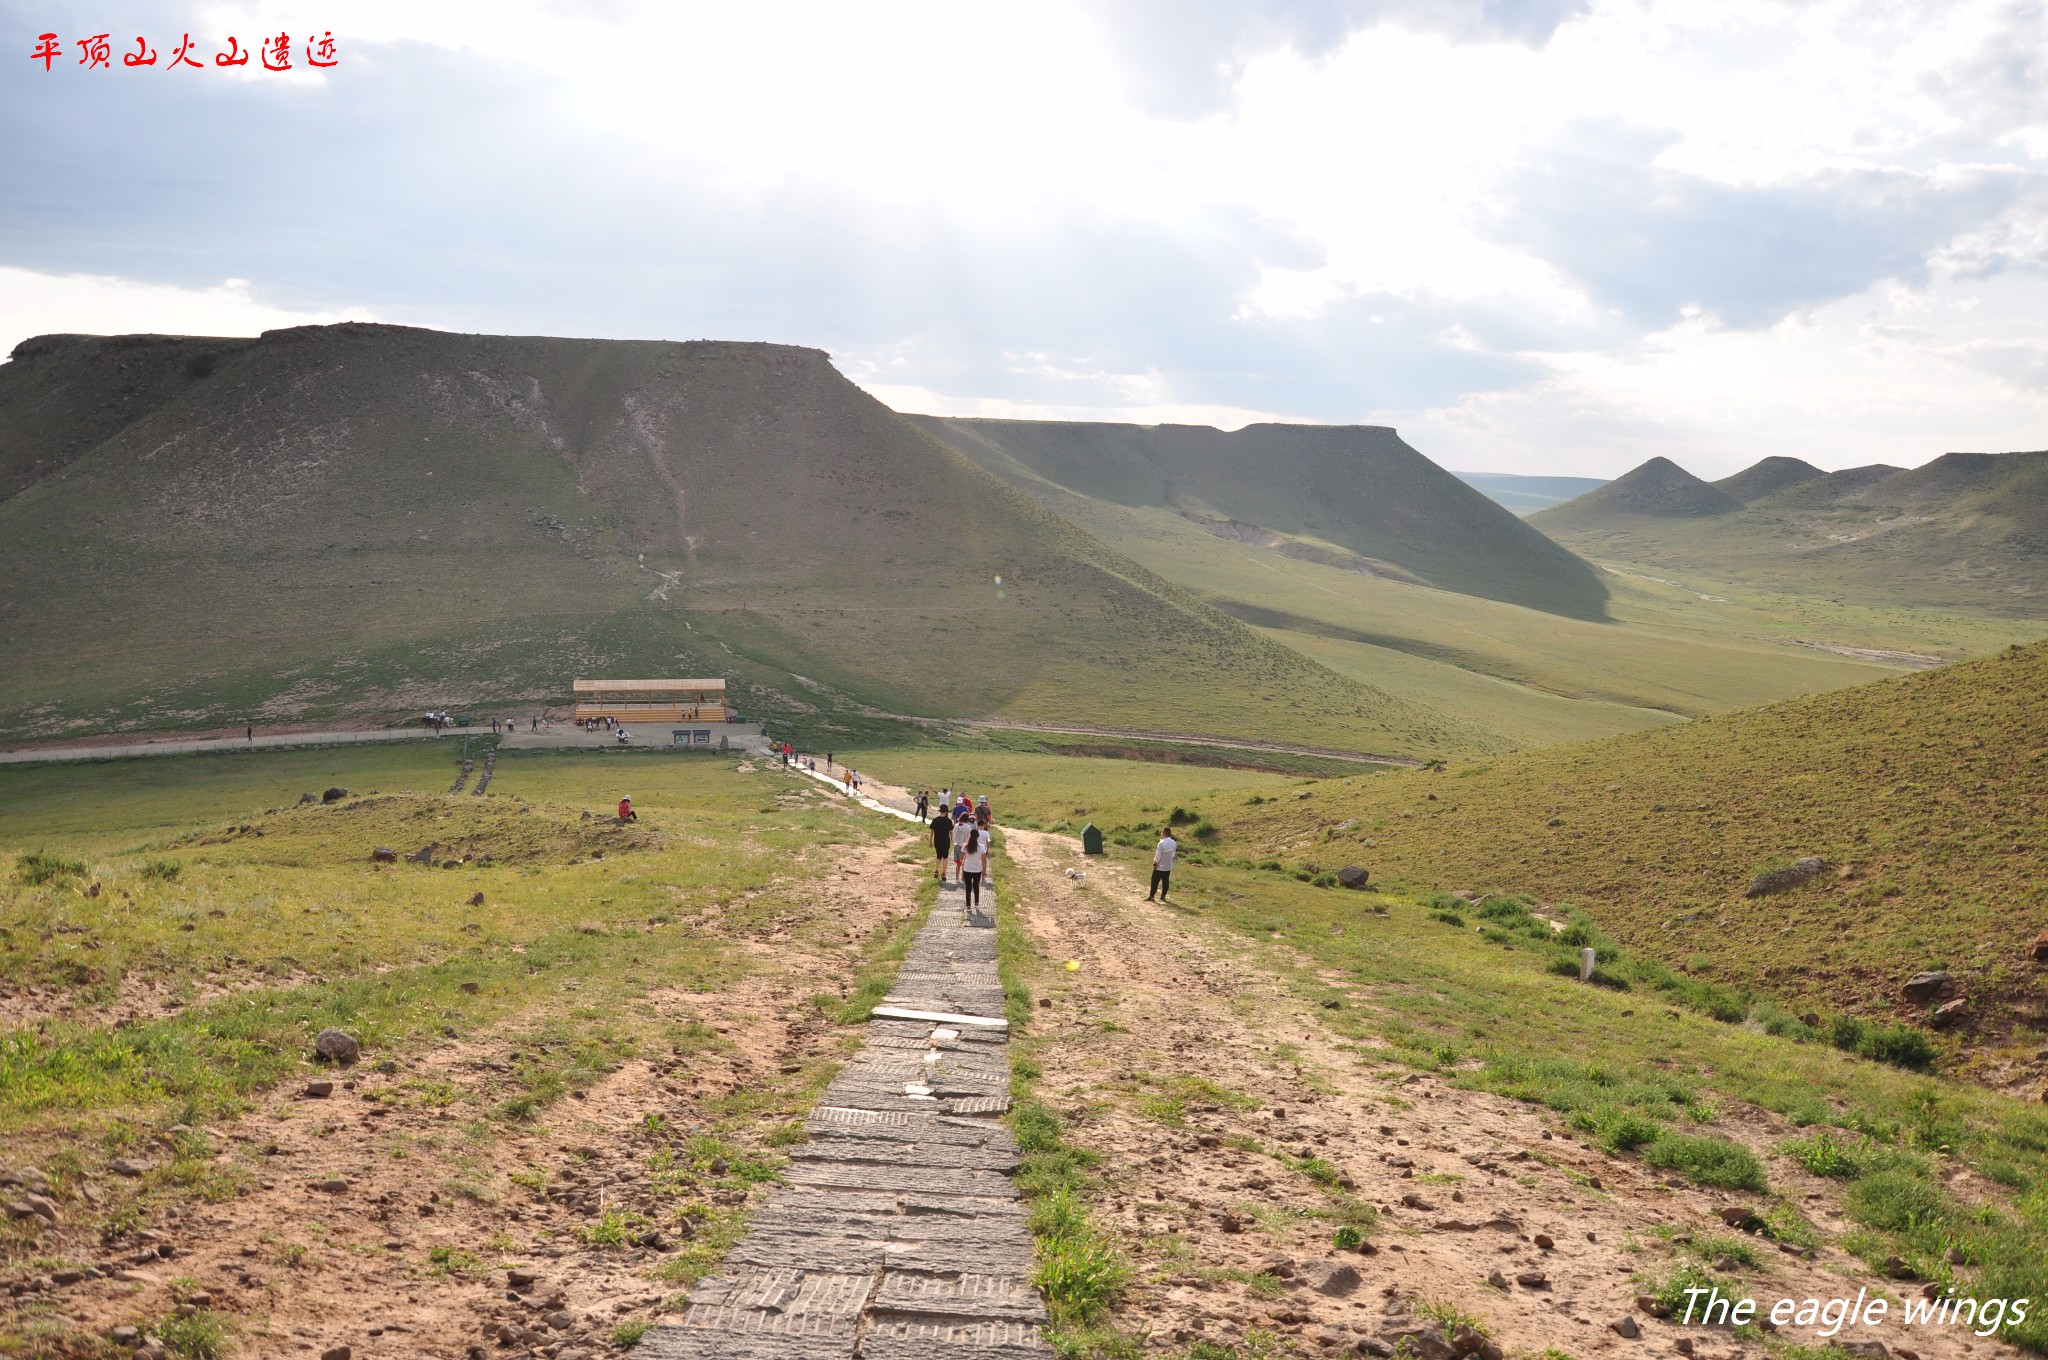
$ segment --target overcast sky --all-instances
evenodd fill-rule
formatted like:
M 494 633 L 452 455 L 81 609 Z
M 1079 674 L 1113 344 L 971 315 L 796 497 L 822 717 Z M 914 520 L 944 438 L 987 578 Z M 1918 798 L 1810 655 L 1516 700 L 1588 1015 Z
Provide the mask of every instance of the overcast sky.
M 1656 453 L 1713 477 L 1777 453 L 1836 467 L 2048 445 L 2048 17 L 2042 3 L 1777 3 L 1764 0 L 1126 0 L 867 4 L 305 0 L 248 5 L 0 0 L 11 55 L 0 67 L 0 349 L 46 331 L 224 333 L 351 317 L 493 333 L 775 340 L 827 348 L 847 375 L 903 411 L 1239 425 L 1254 420 L 1392 424 L 1437 462 L 1457 469 L 1613 475 Z M 288 32 L 293 71 L 214 65 L 230 34 L 243 48 Z M 110 33 L 110 68 L 80 66 L 78 39 Z M 307 70 L 306 41 L 332 29 L 337 66 Z M 48 73 L 29 53 L 54 28 L 65 52 Z M 204 69 L 168 65 L 187 32 Z M 141 34 L 157 64 L 124 67 Z

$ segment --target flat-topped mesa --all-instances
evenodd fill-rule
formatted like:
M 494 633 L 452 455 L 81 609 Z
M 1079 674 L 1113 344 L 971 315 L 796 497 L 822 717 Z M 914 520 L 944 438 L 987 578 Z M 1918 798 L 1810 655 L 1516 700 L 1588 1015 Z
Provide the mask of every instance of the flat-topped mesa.
M 1229 433 L 1212 427 L 911 416 L 911 421 L 1060 514 L 1073 494 L 1120 507 L 1161 507 L 1238 540 L 1331 564 L 1345 557 L 1380 575 L 1575 617 L 1605 618 L 1607 590 L 1594 568 L 1404 442 L 1391 426 L 1260 422 Z

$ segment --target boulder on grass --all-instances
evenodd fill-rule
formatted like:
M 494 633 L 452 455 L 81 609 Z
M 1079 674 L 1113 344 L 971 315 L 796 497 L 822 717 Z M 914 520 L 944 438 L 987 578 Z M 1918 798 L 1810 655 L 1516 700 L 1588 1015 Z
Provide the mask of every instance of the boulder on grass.
M 1811 880 L 1827 868 L 1826 862 L 1819 857 L 1804 857 L 1788 867 L 1758 873 L 1750 882 L 1744 896 L 1752 898 L 1790 890 Z
M 358 1040 L 339 1029 L 328 1028 L 321 1031 L 316 1038 L 315 1048 L 318 1058 L 344 1066 L 352 1065 L 358 1060 L 360 1053 Z
M 1926 971 L 1914 975 L 1903 984 L 1902 993 L 1906 999 L 1917 1004 L 1930 1004 L 1936 1002 L 1949 990 L 1952 982 L 1951 976 L 1946 971 Z
M 1366 887 L 1370 876 L 1368 870 L 1359 866 L 1352 865 L 1341 868 L 1336 875 L 1341 886 L 1351 889 L 1362 889 Z

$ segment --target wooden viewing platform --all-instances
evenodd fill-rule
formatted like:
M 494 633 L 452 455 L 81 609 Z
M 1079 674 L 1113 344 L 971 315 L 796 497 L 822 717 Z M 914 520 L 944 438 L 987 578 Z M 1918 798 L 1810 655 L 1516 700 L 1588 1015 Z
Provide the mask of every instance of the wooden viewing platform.
M 602 680 L 578 679 L 573 682 L 573 718 L 580 721 L 610 719 L 620 724 L 649 726 L 666 723 L 725 723 L 733 717 L 726 703 L 726 682 L 722 679 L 646 679 Z

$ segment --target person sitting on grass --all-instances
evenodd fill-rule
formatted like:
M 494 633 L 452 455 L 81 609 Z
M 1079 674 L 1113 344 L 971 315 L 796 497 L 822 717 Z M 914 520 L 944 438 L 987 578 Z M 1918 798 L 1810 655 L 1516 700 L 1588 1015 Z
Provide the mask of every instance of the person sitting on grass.
M 629 796 L 621 798 L 618 807 L 618 819 L 620 823 L 637 822 L 637 814 L 632 806 L 631 800 Z

